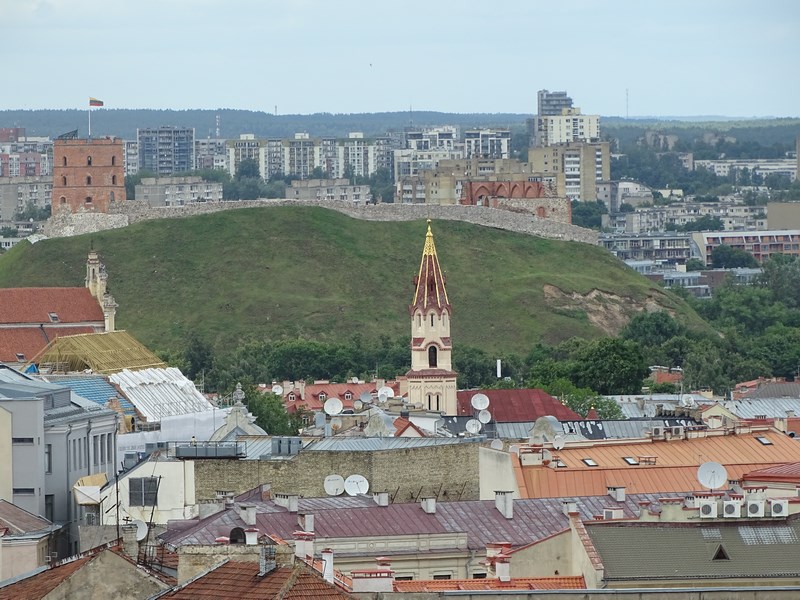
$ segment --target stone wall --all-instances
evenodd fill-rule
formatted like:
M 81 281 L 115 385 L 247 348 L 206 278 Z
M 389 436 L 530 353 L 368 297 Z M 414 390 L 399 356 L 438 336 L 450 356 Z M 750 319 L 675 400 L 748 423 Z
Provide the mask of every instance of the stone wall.
M 354 474 L 364 475 L 370 483 L 370 491 L 388 491 L 394 502 L 410 501 L 426 495 L 437 496 L 441 500 L 480 500 L 479 464 L 478 459 L 479 443 L 464 443 L 448 445 L 370 452 L 348 452 L 302 451 L 290 460 L 232 460 L 212 459 L 195 461 L 196 497 L 198 501 L 214 499 L 218 491 L 241 493 L 264 483 L 270 483 L 272 493 L 289 493 L 309 497 L 321 497 L 326 495 L 323 485 L 326 475 L 337 474 L 345 478 Z
M 66 237 L 121 227 L 147 220 L 185 217 L 239 208 L 287 206 L 316 206 L 338 211 L 353 218 L 380 221 L 406 221 L 423 219 L 444 220 L 457 220 L 535 236 L 597 244 L 598 232 L 558 221 L 510 211 L 478 206 L 411 204 L 399 204 L 353 205 L 341 202 L 323 201 L 267 200 L 208 202 L 175 207 L 151 207 L 144 203 L 135 200 L 111 205 L 108 214 L 101 214 L 79 211 L 74 214 L 56 215 L 47 222 L 42 232 L 49 237 Z

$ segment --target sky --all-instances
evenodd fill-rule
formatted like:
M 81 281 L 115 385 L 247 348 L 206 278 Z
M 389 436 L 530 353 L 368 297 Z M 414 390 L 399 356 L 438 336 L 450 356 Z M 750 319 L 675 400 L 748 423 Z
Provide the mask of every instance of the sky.
M 345 113 L 422 110 L 464 113 L 536 113 L 536 90 L 567 91 L 584 114 L 611 116 L 659 116 L 800 117 L 800 0 L 495 0 L 478 2 L 439 0 L 0 0 L 0 42 L 4 51 L 0 109 L 86 108 L 90 96 L 103 100 L 106 108 L 195 109 L 248 109 L 280 114 Z

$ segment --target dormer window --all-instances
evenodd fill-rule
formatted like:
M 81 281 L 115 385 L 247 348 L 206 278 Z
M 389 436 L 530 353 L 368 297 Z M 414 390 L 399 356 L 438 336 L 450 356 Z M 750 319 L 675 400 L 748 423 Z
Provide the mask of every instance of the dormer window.
M 324 392 L 320 392 L 319 395 L 319 399 L 322 403 L 323 402 L 327 399 L 327 394 Z
M 294 402 L 296 398 L 294 392 L 290 392 L 288 396 L 288 400 Z
M 60 320 L 56 312 L 49 312 L 48 315 L 51 322 L 56 323 L 60 322 Z
M 350 401 L 348 400 L 352 400 L 352 393 L 348 391 L 344 395 L 344 399 Z
M 26 360 L 26 358 L 24 353 L 16 353 L 16 356 L 17 360 L 21 362 Z

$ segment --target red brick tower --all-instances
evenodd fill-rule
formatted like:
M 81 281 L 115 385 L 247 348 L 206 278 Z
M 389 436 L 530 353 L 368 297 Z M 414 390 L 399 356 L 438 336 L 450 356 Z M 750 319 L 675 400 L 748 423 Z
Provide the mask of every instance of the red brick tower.
M 81 210 L 106 213 L 109 209 L 110 204 L 126 200 L 124 180 L 124 142 L 117 138 L 103 138 L 101 139 L 67 139 L 54 141 L 54 153 L 52 203 L 54 213 L 68 210 L 73 213 Z

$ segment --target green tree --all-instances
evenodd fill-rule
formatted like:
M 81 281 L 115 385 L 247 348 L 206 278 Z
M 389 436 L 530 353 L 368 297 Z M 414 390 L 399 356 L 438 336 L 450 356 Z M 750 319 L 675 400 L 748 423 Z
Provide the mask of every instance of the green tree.
M 18 231 L 16 227 L 6 226 L 0 228 L 0 237 L 14 238 L 18 237 Z
M 676 227 L 676 231 L 681 232 L 712 231 L 718 231 L 724 229 L 724 224 L 719 217 L 704 215 L 704 216 Z
M 288 413 L 281 397 L 272 393 L 261 393 L 251 386 L 245 393 L 247 407 L 256 419 L 256 424 L 263 429 L 270 435 L 297 435 L 299 429 L 303 426 L 302 419 L 302 414 L 292 414 Z
M 768 289 L 776 300 L 791 308 L 800 308 L 800 260 L 796 256 L 782 255 L 773 255 L 762 266 L 763 271 L 758 283 Z
M 619 394 L 630 394 L 640 392 L 644 378 L 649 374 L 649 369 L 640 347 L 636 342 L 614 338 L 602 338 L 591 342 L 579 352 L 572 364 L 572 372 L 570 378 L 577 387 L 593 389 L 602 395 Z
M 706 265 L 701 259 L 697 258 L 690 258 L 686 263 L 686 271 L 701 271 L 706 269 Z
M 24 208 L 17 210 L 14 216 L 14 220 L 19 221 L 43 221 L 48 219 L 51 214 L 51 205 L 40 208 L 32 201 L 28 200 Z
M 685 329 L 668 313 L 664 310 L 653 312 L 642 312 L 635 316 L 623 329 L 620 334 L 623 339 L 632 340 L 638 343 L 642 348 L 659 347 L 669 340 L 684 333 Z
M 622 419 L 624 416 L 617 402 L 612 399 L 605 398 L 589 388 L 579 388 L 570 381 L 562 378 L 546 383 L 530 386 L 542 389 L 552 396 L 559 399 L 572 410 L 585 418 L 591 409 L 594 408 L 600 419 Z
M 184 355 L 187 367 L 186 374 L 189 379 L 196 379 L 200 374 L 211 370 L 213 363 L 213 348 L 195 332 L 191 332 L 188 336 L 186 341 Z
M 239 180 L 244 179 L 261 179 L 258 162 L 254 159 L 245 159 L 240 161 L 236 168 L 236 173 L 235 178 Z
M 587 228 L 600 229 L 602 215 L 607 213 L 607 209 L 602 201 L 591 202 L 591 201 L 584 202 L 572 200 L 572 224 Z
M 749 253 L 744 250 L 725 244 L 721 244 L 712 250 L 712 266 L 715 268 L 729 268 L 752 267 L 758 267 L 758 261 Z

